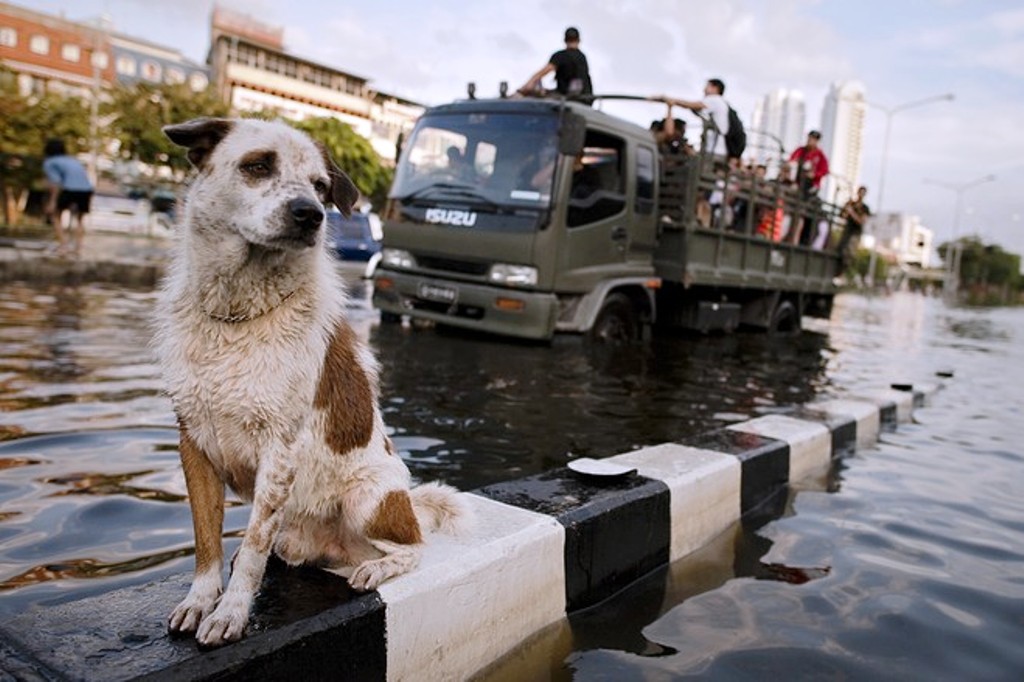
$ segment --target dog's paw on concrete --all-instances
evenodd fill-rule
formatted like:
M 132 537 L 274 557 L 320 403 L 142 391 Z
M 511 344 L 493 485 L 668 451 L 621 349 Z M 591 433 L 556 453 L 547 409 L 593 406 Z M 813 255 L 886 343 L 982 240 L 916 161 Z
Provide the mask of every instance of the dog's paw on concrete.
M 222 599 L 213 613 L 202 621 L 196 634 L 196 639 L 200 646 L 207 647 L 216 647 L 239 640 L 243 637 L 249 614 L 249 605 L 238 600 L 230 601 Z
M 172 635 L 183 634 L 188 634 L 196 632 L 204 618 L 213 610 L 216 599 L 216 594 L 211 598 L 201 597 L 190 593 L 172 612 L 168 620 L 168 629 Z

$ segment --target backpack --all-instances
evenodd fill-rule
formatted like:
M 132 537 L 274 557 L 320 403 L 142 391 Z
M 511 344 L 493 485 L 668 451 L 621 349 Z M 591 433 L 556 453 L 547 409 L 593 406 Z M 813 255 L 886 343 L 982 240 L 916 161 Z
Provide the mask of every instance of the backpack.
M 737 159 L 741 157 L 746 147 L 746 134 L 741 120 L 737 113 L 732 107 L 728 105 L 728 131 L 725 136 L 725 144 L 728 157 Z

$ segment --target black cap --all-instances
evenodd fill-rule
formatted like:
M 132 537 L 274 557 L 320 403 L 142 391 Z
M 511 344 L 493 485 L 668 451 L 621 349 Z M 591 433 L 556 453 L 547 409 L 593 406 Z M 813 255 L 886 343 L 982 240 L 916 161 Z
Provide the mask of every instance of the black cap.
M 565 42 L 572 42 L 580 40 L 580 35 L 578 29 L 574 27 L 570 27 L 565 30 L 564 38 Z

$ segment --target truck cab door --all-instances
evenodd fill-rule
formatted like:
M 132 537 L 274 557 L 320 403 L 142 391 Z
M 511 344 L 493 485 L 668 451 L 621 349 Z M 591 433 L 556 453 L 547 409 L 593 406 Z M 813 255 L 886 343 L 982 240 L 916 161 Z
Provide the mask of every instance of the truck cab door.
M 579 279 L 602 278 L 607 276 L 607 270 L 620 268 L 627 260 L 630 236 L 630 208 L 627 194 L 625 141 L 615 136 L 590 129 L 587 134 L 583 152 L 572 160 L 572 168 L 561 188 L 565 201 L 565 247 L 562 251 L 563 266 L 560 270 L 566 284 Z M 592 282 L 576 282 L 588 286 Z

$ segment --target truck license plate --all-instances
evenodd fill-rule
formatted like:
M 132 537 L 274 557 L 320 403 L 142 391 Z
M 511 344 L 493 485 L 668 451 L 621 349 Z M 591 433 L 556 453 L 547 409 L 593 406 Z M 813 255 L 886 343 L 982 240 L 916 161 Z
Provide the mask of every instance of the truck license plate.
M 421 299 L 446 303 L 455 303 L 457 299 L 457 289 L 452 287 L 442 286 L 426 283 L 420 283 L 418 289 L 418 294 Z

